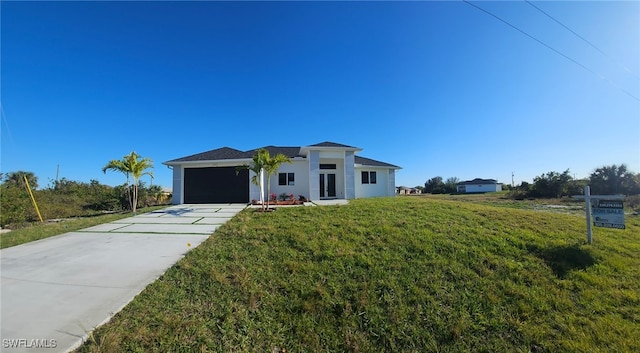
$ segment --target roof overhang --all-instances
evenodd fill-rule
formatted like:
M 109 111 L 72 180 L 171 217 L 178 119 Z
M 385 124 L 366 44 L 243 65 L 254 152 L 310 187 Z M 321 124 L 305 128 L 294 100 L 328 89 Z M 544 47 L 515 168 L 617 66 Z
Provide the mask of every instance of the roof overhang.
M 187 161 L 170 161 L 161 163 L 168 166 L 189 166 L 208 165 L 215 164 L 238 165 L 242 165 L 247 164 L 253 160 L 250 158 L 245 158 L 241 159 L 229 159 L 209 160 Z
M 369 168 L 388 169 L 398 170 L 403 169 L 400 167 L 391 165 L 385 166 L 380 165 L 360 164 L 357 163 L 353 165 L 356 168 Z
M 307 157 L 310 151 L 333 152 L 340 152 L 342 151 L 347 152 L 347 151 L 356 153 L 362 151 L 362 148 L 353 147 L 349 147 L 319 146 L 305 146 L 300 148 L 300 155 Z

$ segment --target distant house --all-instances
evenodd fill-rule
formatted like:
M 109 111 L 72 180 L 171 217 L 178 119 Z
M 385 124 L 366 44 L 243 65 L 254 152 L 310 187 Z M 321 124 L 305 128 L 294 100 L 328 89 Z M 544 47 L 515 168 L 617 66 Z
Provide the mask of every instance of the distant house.
M 456 184 L 456 189 L 458 193 L 478 193 L 495 192 L 502 191 L 502 184 L 493 179 L 485 179 L 477 178 L 472 180 L 460 182 Z
M 283 163 L 271 179 L 271 192 L 277 195 L 284 193 L 295 197 L 302 196 L 310 200 L 335 199 L 348 199 L 396 195 L 395 173 L 400 167 L 387 163 L 359 156 L 361 148 L 330 142 L 324 142 L 315 145 L 292 147 L 268 146 L 262 147 L 272 155 L 280 153 L 290 158 L 291 163 Z M 254 174 L 247 169 L 237 170 L 239 166 L 250 164 L 254 155 L 259 149 L 243 151 L 227 147 L 217 149 L 163 162 L 173 169 L 173 204 L 222 203 L 247 203 L 254 199 L 259 199 L 260 189 L 250 181 Z
M 404 186 L 399 186 L 401 187 L 397 187 L 397 194 L 400 195 L 421 194 L 421 190 L 416 188 L 412 188 Z

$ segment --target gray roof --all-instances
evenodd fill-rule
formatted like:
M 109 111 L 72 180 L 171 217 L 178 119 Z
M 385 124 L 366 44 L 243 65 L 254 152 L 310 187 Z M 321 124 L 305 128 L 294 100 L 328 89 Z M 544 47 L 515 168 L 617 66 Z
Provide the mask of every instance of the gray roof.
M 247 151 L 242 151 L 227 147 L 223 147 L 216 149 L 192 155 L 172 160 L 166 162 L 164 163 L 183 162 L 202 161 L 221 160 L 244 159 L 251 159 L 253 156 L 260 148 Z M 289 147 L 269 146 L 261 147 L 267 150 L 271 155 L 275 155 L 279 153 L 283 154 L 290 158 L 293 158 L 299 156 L 300 147 Z
M 240 159 L 247 158 L 246 153 L 232 148 L 226 147 L 220 148 L 204 152 L 188 156 L 172 160 L 165 162 L 166 163 L 176 162 L 199 161 L 217 160 L 236 159 Z
M 164 162 L 166 164 L 174 164 L 177 162 L 191 162 L 206 161 L 223 160 L 246 159 L 251 159 L 256 152 L 260 149 L 266 149 L 272 156 L 280 153 L 290 158 L 303 157 L 300 153 L 301 147 L 289 146 L 291 147 L 275 146 L 266 146 L 246 151 L 242 151 L 227 147 L 220 148 Z M 393 168 L 400 168 L 400 167 L 387 163 L 359 156 L 355 155 L 355 163 L 365 166 L 369 166 Z M 331 142 L 324 142 L 310 146 L 315 147 L 336 147 L 353 149 L 354 147 Z
M 393 168 L 397 168 L 399 169 L 400 167 L 387 163 L 367 158 L 359 156 L 355 156 L 355 163 L 367 166 L 388 167 Z
M 465 181 L 457 183 L 456 185 L 469 185 L 488 184 L 498 184 L 497 181 L 498 180 L 490 179 L 486 179 L 476 178 L 474 179 L 469 181 Z
M 300 147 L 293 147 L 271 146 L 267 146 L 256 149 L 250 150 L 245 153 L 249 156 L 245 158 L 252 158 L 253 155 L 256 154 L 259 149 L 266 149 L 272 157 L 273 156 L 278 154 L 282 154 L 290 158 L 294 158 L 300 156 Z
M 332 142 L 324 141 L 326 142 L 323 142 L 311 145 L 308 147 L 331 147 L 350 148 L 357 148 L 355 147 L 346 145 Z

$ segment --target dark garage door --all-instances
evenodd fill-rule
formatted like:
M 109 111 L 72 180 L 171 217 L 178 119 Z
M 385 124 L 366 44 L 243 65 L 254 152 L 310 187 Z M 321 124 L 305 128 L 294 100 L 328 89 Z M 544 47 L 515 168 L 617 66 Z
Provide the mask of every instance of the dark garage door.
M 235 167 L 212 167 L 208 168 L 185 168 L 184 173 L 184 203 L 202 204 L 203 203 L 248 203 L 249 199 L 249 170 L 241 170 L 238 174 Z

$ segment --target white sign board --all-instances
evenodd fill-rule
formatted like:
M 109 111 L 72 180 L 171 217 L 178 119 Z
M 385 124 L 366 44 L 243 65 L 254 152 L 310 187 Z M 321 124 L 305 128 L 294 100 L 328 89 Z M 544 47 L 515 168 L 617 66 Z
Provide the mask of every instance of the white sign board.
M 625 229 L 623 203 L 624 195 L 590 195 L 590 186 L 585 186 L 584 191 L 584 195 L 575 195 L 574 198 L 584 199 L 586 203 L 586 216 L 587 238 L 588 244 L 592 244 L 592 214 L 593 216 L 593 225 L 597 227 L 603 227 L 619 229 Z
M 592 199 L 592 214 L 594 226 L 599 227 L 621 229 L 625 229 L 625 225 L 623 203 L 624 202 L 621 200 Z

